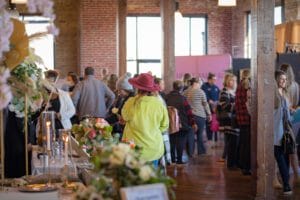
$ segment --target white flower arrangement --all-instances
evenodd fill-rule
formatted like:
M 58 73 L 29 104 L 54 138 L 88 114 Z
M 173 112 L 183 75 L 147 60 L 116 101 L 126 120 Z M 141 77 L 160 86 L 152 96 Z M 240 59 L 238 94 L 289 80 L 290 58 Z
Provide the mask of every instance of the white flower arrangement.
M 148 163 L 141 159 L 140 158 L 140 148 L 135 145 L 124 143 L 117 144 L 113 144 L 107 145 L 97 149 L 94 155 L 93 153 L 92 161 L 94 165 L 94 171 L 96 175 L 91 185 L 85 190 L 78 191 L 75 198 L 80 200 L 87 199 L 91 199 L 91 197 L 96 197 L 102 199 L 120 199 L 120 195 L 119 192 L 121 187 L 127 187 L 148 184 L 160 183 L 164 183 L 168 189 L 169 193 L 174 195 L 171 187 L 175 184 L 174 180 L 163 174 L 162 170 L 154 168 L 151 163 Z
M 6 10 L 6 1 L 4 0 L 0 0 L 0 63 L 3 59 L 3 53 L 9 51 L 10 47 L 10 42 L 9 40 L 11 35 L 13 31 L 13 25 L 10 19 L 10 15 Z
M 1 110 L 6 107 L 11 100 L 12 98 L 12 94 L 10 88 L 7 83 L 8 78 L 10 77 L 10 73 L 8 69 L 4 69 L 6 68 L 0 66 L 0 110 Z
M 52 0 L 28 0 L 27 4 L 29 12 L 32 13 L 34 13 L 41 12 L 43 16 L 49 18 L 51 22 L 51 24 L 47 27 L 48 33 L 52 34 L 56 37 L 59 33 L 59 29 L 54 25 L 54 21 L 56 17 L 54 13 L 53 12 L 53 8 L 54 4 Z

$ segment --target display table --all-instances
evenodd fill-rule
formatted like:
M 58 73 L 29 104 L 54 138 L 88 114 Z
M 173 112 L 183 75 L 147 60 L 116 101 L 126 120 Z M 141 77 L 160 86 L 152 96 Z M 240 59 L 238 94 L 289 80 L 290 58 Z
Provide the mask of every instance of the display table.
M 43 199 L 48 200 L 69 200 L 73 199 L 73 194 L 65 194 L 61 188 L 61 183 L 56 183 L 61 180 L 62 169 L 64 166 L 64 158 L 60 159 L 51 159 L 50 168 L 52 183 L 56 185 L 59 189 L 55 191 L 47 192 L 19 192 L 18 188 L 10 187 L 5 187 L 2 191 L 0 187 L 0 199 L 7 200 L 39 200 Z M 69 169 L 69 181 L 74 181 L 78 185 L 84 188 L 84 185 L 80 182 L 79 177 L 81 177 L 82 182 L 86 183 L 90 183 L 93 177 L 92 170 L 92 166 L 89 161 L 89 157 L 79 146 L 75 139 L 71 137 L 72 153 L 69 151 L 68 171 Z M 32 176 L 20 179 L 25 181 L 29 184 L 36 183 L 43 183 L 47 182 L 48 168 L 44 168 L 42 157 L 39 159 L 37 155 L 39 151 L 38 147 L 34 145 L 32 152 Z M 73 162 L 72 163 L 69 155 L 76 156 L 72 158 Z
M 32 154 L 32 175 L 36 175 L 45 174 L 49 173 L 47 167 L 44 167 L 43 162 L 43 158 L 40 157 L 40 160 L 37 156 L 37 151 L 33 151 Z M 64 166 L 64 161 L 65 160 L 56 158 L 57 159 L 52 158 L 51 160 L 50 158 L 50 173 L 53 174 L 61 174 L 61 171 Z M 75 165 L 73 165 L 72 164 L 69 159 L 68 166 L 69 173 L 74 174 L 75 174 Z M 78 159 L 73 159 L 75 163 L 78 162 Z
M 21 192 L 17 189 L 19 188 L 5 187 L 3 191 L 0 188 L 0 199 L 7 200 L 43 200 L 41 199 L 50 200 L 69 200 L 73 199 L 74 193 L 63 193 L 63 191 L 61 188 L 61 183 L 55 185 L 58 187 L 58 190 L 49 192 Z M 77 185 L 82 186 L 82 183 L 76 183 Z
M 89 157 L 79 146 L 77 141 L 72 137 L 71 140 L 72 149 L 72 153 L 69 151 L 68 167 L 69 173 L 69 174 L 73 174 L 76 175 L 77 171 L 77 167 L 80 168 L 86 168 L 91 169 L 92 167 L 91 163 L 89 161 Z M 45 161 L 41 155 L 38 159 L 37 155 L 39 150 L 37 146 L 35 146 L 34 148 L 33 146 L 32 157 L 31 165 L 32 170 L 31 171 L 32 175 L 36 175 L 45 174 L 49 173 L 47 167 L 46 169 L 43 163 L 45 162 Z M 65 164 L 64 161 L 63 156 L 60 158 L 54 158 L 50 159 L 50 173 L 53 174 L 61 174 L 61 171 Z M 72 159 L 70 158 L 71 156 L 72 155 Z M 76 155 L 75 157 L 73 156 Z
M 19 192 L 17 188 L 4 188 L 4 192 L 0 190 L 0 199 L 7 200 L 39 200 L 43 199 L 52 200 L 58 200 L 59 198 L 58 191 L 49 192 L 37 193 L 29 193 Z M 71 200 L 71 197 L 70 198 Z

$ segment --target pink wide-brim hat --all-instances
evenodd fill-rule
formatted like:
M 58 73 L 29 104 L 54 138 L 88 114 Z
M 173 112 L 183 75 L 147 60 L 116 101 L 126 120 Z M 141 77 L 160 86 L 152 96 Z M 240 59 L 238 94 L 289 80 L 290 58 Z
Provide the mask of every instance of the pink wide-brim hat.
M 143 73 L 138 76 L 139 77 L 129 79 L 129 83 L 135 88 L 151 92 L 157 91 L 161 90 L 160 89 L 159 85 L 155 84 L 154 79 L 154 77 L 148 73 Z

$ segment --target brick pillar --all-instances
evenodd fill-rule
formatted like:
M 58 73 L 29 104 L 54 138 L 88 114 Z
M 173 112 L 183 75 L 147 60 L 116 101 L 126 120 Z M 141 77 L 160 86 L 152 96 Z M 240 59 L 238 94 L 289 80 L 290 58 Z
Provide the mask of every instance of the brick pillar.
M 119 73 L 119 76 L 123 75 L 126 71 L 126 26 L 127 6 L 127 0 L 119 0 L 118 5 L 117 24 L 117 60 L 117 73 Z
M 274 149 L 273 139 L 274 137 L 273 123 L 274 97 L 274 75 L 275 61 L 274 38 L 274 7 L 275 3 L 274 0 L 252 0 L 251 3 L 252 39 L 252 51 L 251 68 L 253 84 L 252 87 L 252 108 L 251 127 L 252 147 L 251 151 L 252 155 L 252 163 L 256 178 L 256 199 L 272 199 L 274 192 L 272 183 L 274 176 L 274 168 L 275 166 L 273 149 Z
M 80 0 L 55 0 L 54 8 L 56 16 L 55 24 L 60 29 L 60 33 L 55 39 L 55 60 L 54 67 L 59 70 L 62 76 L 66 76 L 68 72 L 72 71 L 78 73 L 80 72 L 79 65 L 79 22 L 79 6 Z
M 174 18 L 175 8 L 175 0 L 161 0 L 160 3 L 161 9 L 162 31 L 162 42 L 163 40 L 162 47 L 163 45 L 162 60 L 161 60 L 163 71 L 163 78 L 165 82 L 166 90 L 167 92 L 171 90 L 172 88 L 172 82 L 174 81 L 175 77 L 175 54 L 174 50 L 175 46 L 175 36 L 174 32 L 175 22 Z

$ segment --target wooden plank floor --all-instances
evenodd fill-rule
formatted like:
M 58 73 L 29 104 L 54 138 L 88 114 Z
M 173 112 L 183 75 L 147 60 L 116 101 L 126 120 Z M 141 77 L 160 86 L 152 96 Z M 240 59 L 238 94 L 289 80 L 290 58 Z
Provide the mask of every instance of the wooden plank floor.
M 206 156 L 198 156 L 190 160 L 190 161 L 185 167 L 168 166 L 167 170 L 169 175 L 173 177 L 177 181 L 176 196 L 176 200 L 197 200 L 201 199 L 206 200 L 250 200 L 255 199 L 255 182 L 251 176 L 243 176 L 240 171 L 231 171 L 227 170 L 225 164 L 217 162 L 222 152 L 222 147 L 218 147 L 217 149 L 210 149 Z M 283 197 L 281 190 L 275 192 L 273 199 L 283 199 L 300 200 L 300 187 L 293 190 L 293 196 L 287 197 Z

